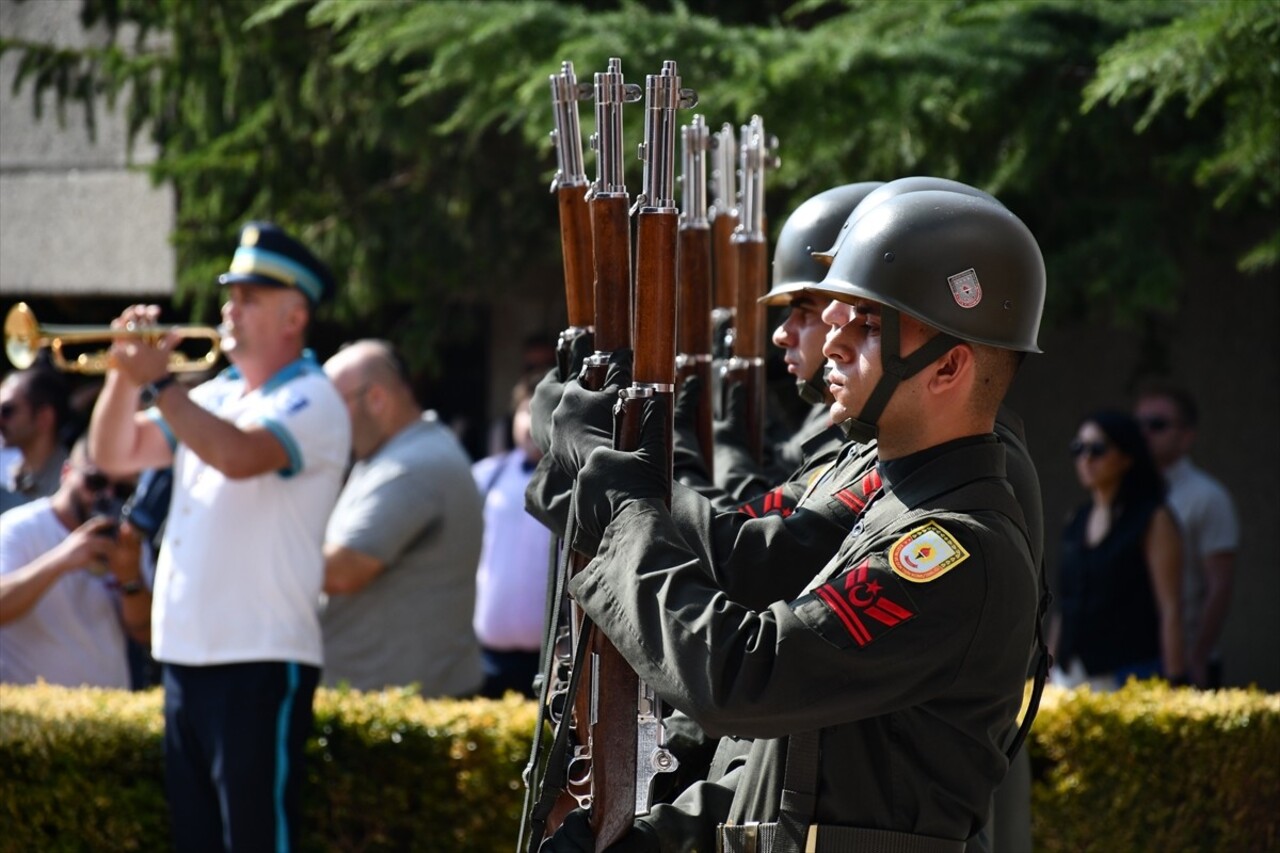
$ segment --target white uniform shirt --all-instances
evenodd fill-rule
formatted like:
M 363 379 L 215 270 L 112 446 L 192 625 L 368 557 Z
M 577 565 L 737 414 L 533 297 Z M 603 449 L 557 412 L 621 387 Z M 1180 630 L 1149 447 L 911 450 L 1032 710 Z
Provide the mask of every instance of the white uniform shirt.
M 173 495 L 156 572 L 152 626 L 153 654 L 157 660 L 189 666 L 270 660 L 322 665 L 322 644 L 316 608 L 324 572 L 322 545 L 325 525 L 340 488 L 350 449 L 350 420 L 341 396 L 308 353 L 247 395 L 237 369 L 231 368 L 190 392 L 193 402 L 242 428 L 262 424 L 283 443 L 290 457 L 287 469 L 241 480 L 230 480 L 184 446 L 175 447 Z M 157 410 L 152 417 L 169 433 Z
M 28 613 L 0 628 L 0 683 L 29 684 L 42 677 L 47 683 L 74 687 L 83 685 L 124 689 L 130 686 L 125 637 L 115 595 L 107 586 L 107 577 L 96 575 L 85 569 L 74 569 L 56 580 Z M 58 518 L 48 498 L 40 498 L 0 515 L 0 575 L 19 570 L 61 543 L 70 534 Z
M 1169 489 L 1167 500 L 1182 532 L 1183 554 L 1183 603 L 1182 614 L 1188 651 L 1194 645 L 1199 634 L 1204 600 L 1207 593 L 1207 585 L 1203 568 L 1205 558 L 1212 554 L 1237 551 L 1239 546 L 1239 523 L 1230 494 L 1221 483 L 1194 465 L 1189 458 L 1183 457 L 1165 472 Z

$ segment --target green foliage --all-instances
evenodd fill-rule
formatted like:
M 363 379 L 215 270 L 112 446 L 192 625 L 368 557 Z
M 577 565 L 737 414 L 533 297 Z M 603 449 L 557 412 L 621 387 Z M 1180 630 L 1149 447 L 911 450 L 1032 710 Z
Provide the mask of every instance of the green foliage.
M 1249 271 L 1273 267 L 1280 252 L 1276 210 L 1280 3 L 1248 0 L 956 0 L 813 0 L 733 4 L 701 0 L 658 6 L 636 2 L 329 0 L 84 0 L 85 18 L 119 37 L 87 52 L 7 42 L 21 54 L 21 79 L 66 100 L 127 91 L 131 122 L 158 140 L 162 156 L 151 172 L 177 187 L 180 291 L 198 320 L 215 302 L 214 276 L 224 268 L 239 224 L 250 217 L 273 217 L 314 245 L 340 275 L 337 321 L 370 327 L 404 346 L 417 367 L 432 365 L 441 344 L 474 335 L 448 306 L 515 292 L 539 294 L 558 306 L 560 274 L 555 205 L 545 191 L 553 170 L 547 80 L 564 59 L 572 60 L 582 81 L 616 55 L 633 83 L 673 58 L 712 128 L 760 115 L 780 140 L 781 169 L 771 175 L 766 204 L 775 231 L 802 199 L 838 183 L 922 173 L 956 178 L 994 192 L 1028 223 L 1045 249 L 1050 276 L 1049 317 L 1135 321 L 1176 306 L 1188 261 L 1233 255 Z M 627 110 L 627 148 L 640 139 L 643 109 Z M 629 161 L 628 186 L 638 190 L 641 163 Z M 594 112 L 584 104 L 583 129 L 589 135 Z
M 316 736 L 309 744 L 302 849 L 326 853 L 337 851 L 507 851 L 517 837 L 523 794 L 520 778 L 535 720 L 534 705 L 513 695 L 504 700 L 425 701 L 410 691 L 366 693 L 320 689 L 315 700 Z M 161 850 L 171 847 L 163 786 L 162 695 L 159 689 L 143 693 L 54 687 L 5 685 L 0 713 L 0 851 Z
M 5 684 L 0 702 L 0 827 L 0 852 L 17 853 L 29 851 L 154 850 L 168 847 L 168 814 L 164 807 L 161 706 L 159 693 L 135 694 L 93 689 L 72 690 L 42 686 L 28 688 Z
M 1199 184 L 1219 187 L 1214 202 L 1218 208 L 1236 207 L 1253 202 L 1272 211 L 1280 195 L 1280 63 L 1280 4 L 1272 0 L 1221 0 L 1197 5 L 1188 14 L 1160 27 L 1133 33 L 1100 56 L 1098 74 L 1086 90 L 1084 108 L 1089 111 L 1104 101 L 1113 106 L 1125 100 L 1149 97 L 1148 105 L 1134 126 L 1139 133 L 1147 130 L 1155 119 L 1178 102 L 1185 101 L 1185 115 L 1189 120 L 1207 108 L 1221 113 L 1223 126 L 1215 153 L 1199 162 L 1195 175 Z M 1280 232 L 1279 228 L 1255 246 L 1240 261 L 1240 269 L 1253 272 L 1280 264 Z
M 373 693 L 320 691 L 316 704 L 318 737 L 310 754 L 308 804 L 319 799 L 318 808 L 308 808 L 307 830 L 313 849 L 328 851 L 507 851 L 513 846 L 518 833 L 524 790 L 519 778 L 529 754 L 530 736 L 534 728 L 534 705 L 511 694 L 503 701 L 425 701 L 410 691 Z
M 1134 682 L 1108 695 L 1048 688 L 1028 743 L 1033 763 L 1033 832 L 1037 850 L 1268 850 L 1280 843 L 1280 762 L 1280 696 L 1247 689 L 1209 693 L 1171 689 L 1157 682 Z M 507 851 L 516 839 L 523 796 L 520 779 L 536 717 L 534 704 L 513 695 L 503 700 L 425 701 L 409 691 L 365 693 L 321 689 L 315 698 L 316 734 L 308 747 L 303 849 L 318 851 Z M 5 684 L 0 709 L 0 852 L 82 850 L 161 850 L 170 847 L 163 787 L 161 694 Z
M 1280 813 L 1275 809 L 1280 790 L 1280 697 L 1255 690 L 1198 691 L 1173 689 L 1156 680 L 1130 683 L 1114 693 L 1092 694 L 1087 688 L 1074 692 L 1048 688 L 1033 730 L 1033 832 L 1036 848 L 1047 853 L 1088 850 L 1161 851 L 1176 850 L 1273 850 L 1280 841 Z

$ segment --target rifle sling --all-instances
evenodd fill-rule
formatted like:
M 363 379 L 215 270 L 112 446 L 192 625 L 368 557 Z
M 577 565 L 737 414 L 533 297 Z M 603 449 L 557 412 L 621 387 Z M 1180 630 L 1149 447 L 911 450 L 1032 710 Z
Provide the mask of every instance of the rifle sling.
M 526 790 L 531 796 L 536 786 L 537 793 L 531 809 L 526 809 L 530 828 L 530 852 L 536 850 L 544 835 L 548 818 L 557 800 L 568 784 L 569 736 L 572 729 L 573 706 L 580 684 L 587 650 L 590 646 L 589 636 L 594 627 L 589 617 L 584 614 L 573 653 L 572 664 L 561 716 L 557 723 L 542 776 Z M 564 600 L 573 551 L 566 547 L 557 571 L 556 586 L 556 602 Z M 555 629 L 551 626 L 548 647 L 545 651 L 548 673 L 554 656 Z M 543 722 L 543 703 L 539 703 L 538 718 L 535 740 L 540 742 Z M 571 541 L 574 523 L 571 516 L 564 541 Z M 530 755 L 530 768 L 534 762 L 534 755 Z
M 548 689 L 557 666 L 556 649 L 559 631 L 561 606 L 564 599 L 572 552 L 561 539 L 557 556 L 555 579 L 546 603 L 544 641 L 541 659 L 539 693 L 547 701 L 538 700 L 536 719 L 530 756 L 523 775 L 526 788 L 519 839 L 524 840 L 527 825 L 532 821 L 536 796 L 540 801 L 544 782 L 551 770 L 549 764 L 539 772 L 547 713 L 551 697 L 543 692 Z M 540 842 L 545 826 L 546 813 L 530 838 L 531 842 Z M 572 619 L 572 612 L 565 608 L 567 619 Z M 570 706 L 566 703 L 562 718 Z M 535 843 L 530 849 L 537 849 Z

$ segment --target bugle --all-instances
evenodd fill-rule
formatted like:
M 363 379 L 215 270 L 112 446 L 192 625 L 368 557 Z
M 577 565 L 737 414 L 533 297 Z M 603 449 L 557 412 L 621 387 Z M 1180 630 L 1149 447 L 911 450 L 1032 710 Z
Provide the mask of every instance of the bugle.
M 170 353 L 169 368 L 170 372 L 196 372 L 213 368 L 220 354 L 221 336 L 216 328 L 204 326 L 141 326 L 133 328 L 113 328 L 109 326 L 77 325 L 39 325 L 33 312 L 27 304 L 19 302 L 7 312 L 4 324 L 5 352 L 10 362 L 20 370 L 34 365 L 40 349 L 49 348 L 53 366 L 62 371 L 93 375 L 105 374 L 111 365 L 107 349 L 78 354 L 69 359 L 64 352 L 64 347 L 98 343 L 109 344 L 118 338 L 135 338 L 147 340 L 157 340 L 175 331 L 182 339 L 208 339 L 210 349 L 201 357 L 192 357 L 177 351 Z

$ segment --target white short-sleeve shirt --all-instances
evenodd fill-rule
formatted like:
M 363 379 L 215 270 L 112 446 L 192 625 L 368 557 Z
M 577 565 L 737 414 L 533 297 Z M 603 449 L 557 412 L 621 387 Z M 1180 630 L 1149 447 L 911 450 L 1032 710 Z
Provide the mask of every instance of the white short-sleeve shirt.
M 160 661 L 192 666 L 278 659 L 322 666 L 322 644 L 316 607 L 324 577 L 323 538 L 325 525 L 339 491 L 350 451 L 350 419 L 342 398 L 309 353 L 281 370 L 261 387 L 250 392 L 234 367 L 190 392 L 193 402 L 240 427 L 263 425 L 279 439 L 290 457 L 286 469 L 240 480 L 230 480 L 184 446 L 175 446 L 173 495 L 156 572 L 152 626 L 153 655 Z M 157 411 L 152 411 L 159 425 L 174 439 Z
M 0 683 L 31 684 L 42 678 L 50 684 L 128 689 L 130 684 L 125 639 L 116 596 L 107 586 L 108 578 L 84 568 L 71 570 L 55 581 L 27 613 L 0 628 Z M 60 544 L 69 534 L 45 497 L 12 509 L 0 516 L 0 575 L 17 571 Z

